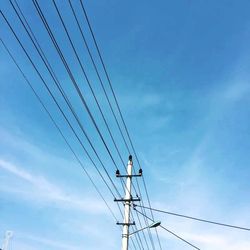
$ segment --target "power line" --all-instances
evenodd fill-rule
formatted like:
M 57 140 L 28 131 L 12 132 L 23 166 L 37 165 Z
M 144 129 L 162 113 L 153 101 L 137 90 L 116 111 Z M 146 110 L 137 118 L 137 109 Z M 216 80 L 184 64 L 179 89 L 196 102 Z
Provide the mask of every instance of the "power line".
M 139 238 L 139 234 L 138 236 L 137 234 L 136 241 L 138 245 L 141 250 L 145 250 L 144 249 L 140 236 Z M 135 226 L 135 230 L 137 230 L 136 224 Z
M 133 246 L 136 250 L 136 247 L 134 241 L 132 241 Z
M 146 194 L 148 203 L 151 208 L 151 205 L 148 192 L 145 181 L 144 176 L 142 176 L 142 179 Z M 158 233 L 158 231 L 156 227 L 155 230 L 159 246 L 161 250 L 162 250 L 162 248 L 160 240 Z M 154 216 L 151 210 L 151 215 L 153 220 L 154 220 Z
M 113 135 L 105 117 L 102 109 L 98 101 L 94 91 L 90 83 L 90 81 L 85 70 L 80 58 L 77 52 L 72 40 L 70 36 L 67 28 L 61 14 L 55 1 L 56 0 L 52 0 L 54 6 L 56 10 L 57 15 L 58 15 L 65 32 L 72 48 L 79 64 L 87 83 L 90 89 L 98 108 L 101 114 L 103 120 L 110 136 L 113 143 L 121 161 L 124 166 L 125 164 L 122 158 L 121 154 L 115 141 Z
M 56 45 L 57 45 L 56 41 L 53 39 L 53 43 L 55 41 Z M 79 58 L 78 56 L 78 60 L 80 64 Z M 71 38 L 68 36 L 69 40 Z M 74 52 L 76 53 L 75 49 Z M 61 21 L 63 21 L 62 18 Z M 51 34 L 52 36 L 54 35 L 52 34 Z M 73 45 L 72 42 L 71 45 Z M 68 33 L 66 34 L 68 35 Z M 55 5 L 55 7 L 56 7 L 56 6 Z M 58 10 L 58 9 L 57 8 L 57 10 Z M 59 13 L 58 12 L 58 14 L 59 14 Z M 46 21 L 46 20 L 45 19 L 45 21 Z M 65 26 L 64 27 L 65 29 Z M 72 40 L 70 40 L 70 41 L 71 41 Z M 54 45 L 55 45 L 55 44 L 54 43 Z M 77 57 L 77 54 L 76 55 Z M 83 68 L 82 69 L 83 71 Z M 86 76 L 86 75 L 85 74 L 85 76 Z
M 112 105 L 106 91 L 102 80 L 95 62 L 89 47 L 85 37 L 82 29 L 79 22 L 75 12 L 72 4 L 70 0 L 68 0 L 69 4 L 73 14 L 75 20 L 77 24 L 78 30 L 79 28 L 80 33 L 85 45 L 94 68 L 100 83 L 105 95 L 106 99 L 108 103 L 114 118 L 115 118 L 116 123 L 122 136 L 123 140 L 125 144 L 129 154 L 130 154 L 130 152 L 126 141 L 120 126 L 117 118 L 112 107 Z M 121 160 L 123 164 L 125 171 L 126 169 L 125 164 L 120 155 L 119 153 L 119 155 Z M 66 28 L 66 25 L 63 26 Z M 68 34 L 67 30 L 66 33 Z M 90 87 L 91 89 L 91 86 Z M 112 135 L 111 136 L 112 138 Z M 112 139 L 113 141 L 113 138 Z
M 61 136 L 68 147 L 73 154 L 76 160 L 80 165 L 82 169 L 87 176 L 90 181 L 101 198 L 110 212 L 115 221 L 119 221 L 118 220 L 110 206 L 108 204 L 101 192 L 96 185 L 94 181 L 81 161 L 77 155 L 67 139 L 58 125 L 50 112 L 46 107 L 44 103 L 30 82 L 27 77 L 24 73 L 6 45 L 2 39 L 0 37 L 0 40 L 8 54 L 22 75 L 26 82 L 41 105 L 49 117 L 55 127 L 58 131 Z M 135 245 L 134 241 L 132 238 L 132 243 L 135 249 L 137 249 Z
M 201 249 L 197 247 L 191 243 L 186 240 L 175 233 L 171 231 L 165 227 L 161 225 L 158 226 L 162 228 L 179 239 L 192 247 L 198 250 L 199 250 Z M 147 218 L 153 222 L 154 222 L 151 218 L 144 214 L 139 211 L 134 207 L 135 210 L 137 211 L 143 216 Z
M 105 73 L 107 79 L 114 98 L 116 105 L 127 135 L 133 151 L 135 155 L 137 161 L 139 165 L 140 168 L 141 166 L 139 160 L 136 153 L 126 124 L 119 105 L 118 101 L 116 96 L 108 73 L 103 59 L 98 45 L 92 28 L 86 11 L 84 6 L 82 0 L 80 0 L 81 7 L 82 9 L 89 28 L 92 37 L 99 56 L 101 63 Z M 147 199 L 148 199 L 149 206 L 151 206 L 150 203 L 148 193 L 146 188 L 145 181 L 143 181 L 145 190 L 146 190 Z M 161 249 L 162 249 L 159 237 L 157 231 L 156 229 L 156 231 L 157 237 L 160 248 Z M 152 236 L 150 231 L 148 228 L 148 234 L 149 232 L 151 242 L 154 249 L 154 246 L 152 242 Z M 138 181 L 136 180 L 140 195 L 142 197 L 139 186 Z M 148 227 L 148 222 L 145 221 L 145 222 Z M 143 201 L 142 199 L 142 204 L 144 205 Z M 146 213 L 145 209 L 144 212 L 145 213 Z
M 128 146 L 124 137 L 123 133 L 121 129 L 118 121 L 115 114 L 108 96 L 102 81 L 101 77 L 99 73 L 96 65 L 89 47 L 77 17 L 72 4 L 70 0 L 68 1 L 79 30 L 84 43 L 89 55 L 100 83 L 105 95 L 112 113 L 115 119 L 116 123 L 123 138 L 123 140 L 129 152 Z M 63 21 L 54 0 L 53 1 L 53 2 L 56 8 L 58 14 L 65 30 L 72 47 L 80 64 L 80 65 L 82 69 L 82 66 L 79 58 L 72 42 L 68 33 L 66 26 Z M 111 132 L 109 130 L 110 135 L 114 143 L 114 141 Z M 92 92 L 93 93 L 92 89 L 89 83 L 88 78 L 87 81 Z M 126 170 L 124 162 L 123 163 L 125 170 Z M 105 124 L 106 122 L 104 117 L 103 117 Z M 121 160 L 122 160 L 120 155 L 118 151 L 118 153 L 119 155 Z M 100 108 L 97 101 L 97 104 L 100 110 Z M 86 74 L 84 72 L 84 74 L 86 78 Z M 109 129 L 106 123 L 107 128 Z M 117 148 L 115 144 L 116 150 Z
M 81 69 L 84 76 L 89 87 L 91 91 L 92 96 L 93 96 L 99 111 L 100 111 L 101 115 L 109 134 L 117 152 L 121 161 L 125 168 L 125 164 L 123 160 L 120 152 L 118 148 L 117 144 L 114 139 L 113 135 L 105 117 L 102 109 L 100 105 L 93 89 L 90 83 L 90 81 L 85 70 L 80 58 L 77 52 L 72 40 L 70 36 L 67 28 L 63 19 L 56 3 L 54 0 L 52 0 L 54 6 L 56 10 L 56 12 L 59 17 L 61 23 L 63 27 L 68 39 L 76 57 Z M 106 148 L 106 145 L 103 139 L 102 140 Z M 113 164 L 114 162 L 112 158 Z M 117 165 L 115 165 L 116 167 L 117 169 Z
M 35 45 L 33 41 L 32 41 L 38 52 L 39 52 L 39 51 Z M 35 66 L 33 62 L 32 64 L 35 69 L 37 68 Z M 40 53 L 38 54 L 41 56 L 42 60 L 43 58 Z M 39 72 L 37 72 L 39 76 L 41 76 Z M 21 22 L 22 22 L 22 21 L 19 16 L 18 16 Z M 59 106 L 57 107 L 61 110 L 59 111 L 62 111 Z M 16 37 L 16 39 L 20 42 L 18 38 Z M 26 52 L 25 50 L 23 46 L 21 46 L 24 50 Z M 28 56 L 29 60 L 30 58 L 27 54 L 27 52 L 26 55 Z M 25 25 L 22 23 L 24 27 L 25 29 Z M 29 36 L 29 33 L 27 31 L 26 29 L 26 31 L 28 34 Z M 45 57 L 44 53 L 42 53 L 44 57 Z M 10 27 L 12 31 L 14 30 Z M 39 47 L 41 51 L 43 50 Z M 14 9 L 15 9 L 13 5 L 12 5 Z M 47 66 L 45 62 L 46 68 Z M 53 96 L 54 102 L 55 100 Z M 17 11 L 16 14 L 18 15 Z M 7 21 L 8 25 L 9 25 L 9 24 Z M 13 35 L 17 36 L 15 34 Z M 30 36 L 31 40 L 32 40 L 32 39 Z M 47 63 L 48 63 L 48 62 L 46 59 Z M 30 27 L 29 28 L 31 31 Z M 37 40 L 36 42 L 38 43 Z M 58 88 L 61 89 L 63 88 Z M 56 104 L 58 105 L 57 102 Z M 53 79 L 53 76 L 52 77 Z M 51 95 L 51 92 L 50 93 Z M 67 103 L 68 105 L 68 102 Z
M 41 51 L 42 52 L 42 50 L 39 45 L 39 47 Z M 30 26 L 29 29 L 31 30 Z M 26 32 L 28 33 L 26 29 Z M 46 56 L 42 53 L 43 55 Z M 33 36 L 35 35 L 33 34 Z M 45 65 L 47 66 L 46 64 Z M 38 42 L 36 41 L 38 43 Z M 19 9 L 20 10 L 20 9 Z M 33 32 L 32 32 L 33 33 Z M 37 49 L 37 48 L 36 48 Z M 40 54 L 40 53 L 39 53 Z M 41 56 L 41 55 L 40 55 Z M 47 61 L 47 60 L 46 61 Z M 50 67 L 51 68 L 51 67 Z M 51 73 L 51 72 L 50 73 Z M 54 74 L 55 75 L 55 74 Z M 53 77 L 53 76 L 52 77 Z M 68 103 L 67 103 L 68 104 Z
M 88 17 L 87 13 L 83 4 L 82 0 L 80 0 L 80 3 L 85 17 L 89 28 L 96 48 L 103 68 L 107 79 L 111 90 L 114 97 L 115 101 L 117 107 L 122 120 L 124 126 L 128 135 L 127 127 L 123 118 L 120 107 L 117 100 L 114 90 L 112 86 L 112 84 L 108 73 L 103 59 L 98 45 L 93 31 Z
M 58 83 L 58 79 L 56 79 L 56 82 L 53 76 L 48 68 L 46 64 L 45 64 L 54 81 L 56 85 L 59 89 L 59 90 L 63 96 L 66 102 L 73 114 L 78 123 L 81 129 L 88 141 L 96 155 L 104 170 L 108 177 L 118 194 L 119 196 L 119 193 L 114 184 L 106 169 L 100 159 L 90 140 L 81 123 L 78 117 L 73 109 L 71 104 L 70 103 L 65 93 L 62 93 L 63 90 L 59 82 L 59 85 Z M 37 50 L 43 61 L 44 61 L 32 39 L 29 33 L 28 33 L 26 28 L 23 23 L 22 23 L 25 29 L 32 41 Z M 20 21 L 22 22 L 22 21 L 19 16 Z M 16 11 L 17 15 L 19 14 Z M 66 96 L 66 100 L 65 97 L 65 95 Z M 13 4 L 12 6 L 14 7 Z M 53 71 L 52 73 L 54 73 Z M 64 57 L 63 58 L 64 60 Z
M 48 109 L 46 107 L 44 103 L 34 88 L 31 83 L 28 79 L 10 51 L 7 46 L 1 38 L 0 39 L 0 40 L 5 49 L 20 72 L 28 85 L 39 102 L 49 117 L 55 127 L 56 128 L 68 147 L 73 154 L 75 158 L 80 165 L 82 169 L 87 176 L 90 181 L 94 187 L 101 198 L 104 202 L 111 214 L 115 221 L 119 221 L 118 220 L 115 215 L 111 208 L 108 204 L 101 192 L 96 185 L 94 181 L 81 161 L 72 147 L 60 128 L 54 119 L 52 115 Z
M 38 6 L 38 3 L 37 4 Z M 46 22 L 46 19 L 45 20 Z M 46 65 L 46 64 L 45 63 L 45 65 Z M 67 102 L 67 104 L 68 104 L 68 103 Z
M 144 248 L 141 238 L 139 237 L 136 237 L 136 239 L 138 243 L 138 245 L 139 245 L 141 250 L 144 250 Z M 136 226 L 135 228 L 135 231 L 138 230 Z M 140 234 L 136 235 L 138 236 Z M 138 241 L 138 239 L 139 239 L 139 240 Z
M 136 215 L 139 222 L 140 228 L 144 228 L 143 227 L 141 223 L 140 219 L 137 212 L 136 211 Z M 140 231 L 143 232 L 143 236 L 147 247 L 148 250 L 149 248 L 149 247 L 148 243 L 146 239 L 146 237 L 143 231 Z M 141 232 L 139 232 L 139 233 L 140 233 Z
M 138 237 L 139 238 L 139 242 L 142 246 L 143 250 L 144 249 L 141 238 L 140 234 L 138 234 L 137 233 L 136 238 Z M 131 217 L 133 221 L 135 221 L 132 211 L 131 212 Z M 147 245 L 147 243 L 146 238 L 144 233 L 143 235 L 144 237 L 144 239 Z M 141 221 L 139 219 L 138 217 L 138 219 L 140 226 L 141 228 L 142 226 L 141 225 Z M 136 223 L 134 226 L 136 229 L 137 230 L 138 229 Z
M 75 130 L 66 116 L 64 112 L 57 101 L 56 100 L 53 94 L 37 68 L 26 50 L 10 24 L 7 19 L 1 11 L 1 14 L 21 47 L 35 70 L 42 81 L 47 90 L 50 95 L 63 116 L 69 126 L 79 142 L 90 160 L 99 174 L 103 180 L 105 184 L 113 196 L 115 197 L 113 191 L 112 191 L 102 175 L 87 150 L 80 139 Z M 29 33 L 24 24 L 13 4 L 10 0 L 10 2 L 23 26 L 25 29 L 37 51 L 51 75 L 55 83 L 63 97 L 77 121 L 81 129 L 97 156 L 105 172 L 112 184 L 119 196 L 119 192 L 116 187 L 113 181 L 107 171 L 105 167 L 102 163 L 87 134 L 79 120 L 79 119 L 75 112 L 66 95 L 63 91 L 61 85 L 56 80 L 51 72 L 37 47 Z
M 94 118 L 80 89 L 78 84 L 75 79 L 69 66 L 59 46 L 51 29 L 41 9 L 37 0 L 32 0 L 33 3 L 46 29 L 53 44 L 57 51 L 70 78 L 73 85 L 76 90 L 78 95 L 92 122 L 102 142 L 116 169 L 118 170 L 118 167 L 108 146 L 104 139 L 104 138 Z M 122 185 L 122 180 L 121 183 Z
M 72 4 L 70 0 L 68 0 L 70 8 L 72 12 L 78 28 L 80 33 L 83 40 L 89 56 L 93 65 L 98 78 L 105 95 L 106 99 L 107 100 L 112 113 L 121 134 L 123 138 L 123 140 L 125 144 L 129 154 L 130 154 L 129 149 L 122 131 L 116 116 L 113 109 L 110 101 L 106 91 L 102 80 L 100 75 L 93 57 L 85 37 L 75 12 Z M 103 119 L 105 123 L 116 149 L 122 162 L 125 170 L 126 170 L 125 164 L 123 160 L 122 159 L 121 155 L 115 142 L 109 127 L 104 116 L 91 86 L 89 82 L 88 78 L 86 78 L 87 82 L 96 101 L 99 109 L 103 117 Z M 56 9 L 62 23 L 66 33 L 69 40 L 80 65 L 82 69 L 82 71 L 84 71 L 83 67 L 72 42 L 68 32 L 65 24 L 62 18 L 54 0 L 53 1 L 54 5 Z M 86 77 L 86 73 L 84 72 L 85 77 Z
M 117 170 L 118 168 L 110 151 L 110 150 L 107 145 L 93 116 L 89 108 L 75 79 L 66 60 L 63 55 L 59 47 L 47 21 L 46 20 L 37 0 L 32 0 L 33 3 L 50 37 L 53 42 L 54 46 L 55 46 L 57 51 L 60 55 L 61 60 L 62 60 L 65 67 L 68 73 L 72 83 L 75 88 L 80 99 L 88 114 L 102 141 L 112 161 L 116 168 Z
M 40 52 L 43 54 L 43 56 L 45 57 L 45 59 L 48 64 L 50 63 L 47 61 L 46 56 L 44 54 L 40 46 L 39 46 L 39 43 L 37 42 L 37 40 L 35 40 L 38 45 L 41 51 Z M 123 214 L 122 214 L 120 207 L 118 206 L 119 210 L 120 210 L 121 215 L 123 216 Z M 35 37 L 30 27 L 29 28 L 35 38 Z M 75 157 L 77 157 L 78 161 L 79 161 L 79 158 L 75 155 Z M 56 77 L 54 72 L 53 72 L 54 77 Z M 68 145 L 71 148 L 72 151 L 72 147 L 70 145 Z M 105 180 L 103 179 L 106 185 L 108 184 L 105 182 Z M 134 243 L 132 239 L 132 244 L 134 245 Z M 137 248 L 135 246 L 134 247 L 136 250 Z M 116 221 L 117 221 L 117 218 L 115 217 Z M 20 7 L 19 10 L 21 12 Z M 50 68 L 52 70 L 51 65 Z M 67 139 L 64 137 L 65 140 Z M 25 18 L 25 21 L 27 22 Z M 82 165 L 81 162 L 79 162 Z M 15 6 L 12 5 L 13 7 Z M 48 65 L 45 64 L 46 66 Z M 44 107 L 45 109 L 46 107 Z M 51 117 L 53 119 L 52 116 Z M 107 205 L 109 207 L 108 204 Z M 112 213 L 114 215 L 114 213 Z M 63 133 L 62 136 L 63 136 Z M 101 193 L 100 194 L 101 195 Z M 114 195 L 113 196 L 114 197 Z M 18 13 L 17 13 L 18 14 Z M 24 17 L 24 16 L 23 16 Z M 20 18 L 20 17 L 19 18 Z M 26 31 L 27 31 L 27 30 Z M 37 48 L 36 49 L 37 49 Z M 40 54 L 40 53 L 39 53 Z M 41 55 L 40 56 L 41 56 Z M 20 68 L 20 67 L 19 67 Z M 27 78 L 26 78 L 27 79 Z M 58 80 L 57 80 L 58 81 Z M 60 84 L 59 84 L 60 85 Z M 61 87 L 61 86 L 60 86 Z M 62 90 L 63 91 L 63 90 Z M 67 98 L 67 97 L 66 98 Z M 67 99 L 68 100 L 68 99 Z M 100 174 L 100 173 L 99 173 Z M 102 176 L 101 176 L 102 177 Z M 94 183 L 93 183 L 94 184 Z M 111 190 L 110 190 L 111 191 Z M 112 211 L 111 211 L 112 212 Z
M 149 209 L 153 211 L 159 212 L 167 214 L 184 218 L 198 221 L 212 224 L 227 227 L 248 231 L 250 231 L 250 228 L 247 228 L 233 225 L 217 222 L 209 220 L 199 218 L 185 215 L 161 210 L 148 207 L 144 207 L 145 209 Z M 135 207 L 143 207 L 140 205 L 136 205 L 134 204 Z
M 36 67 L 34 63 L 25 49 L 23 45 L 17 36 L 15 32 L 6 18 L 2 12 L 1 10 L 0 13 L 3 17 L 9 27 L 10 28 L 19 44 L 22 48 L 28 58 L 38 75 L 42 81 L 47 90 L 58 108 L 69 126 L 79 142 L 86 153 L 94 165 L 99 174 L 107 187 L 113 196 L 114 198 L 114 195 L 112 191 L 104 178 L 97 167 L 94 163 L 92 159 L 86 150 L 80 139 L 76 133 L 74 129 L 63 111 L 50 90 L 47 84 L 40 73 Z M 119 208 L 120 210 L 120 207 Z
M 105 95 L 107 101 L 111 110 L 111 112 L 115 120 L 120 133 L 122 137 L 128 153 L 130 156 L 130 151 L 128 145 L 126 141 L 120 125 L 116 116 L 114 110 L 112 106 L 106 90 L 105 88 L 102 80 L 93 57 L 82 29 L 76 14 L 72 4 L 70 0 L 68 0 L 69 4 L 71 9 L 78 28 L 80 32 L 82 38 L 84 42 L 86 48 L 91 60 L 100 83 Z
M 12 0 L 14 1 L 17 8 L 20 14 L 23 19 L 24 23 L 26 24 L 27 28 L 30 32 L 30 33 L 34 40 L 42 55 L 48 66 L 53 74 L 55 78 L 59 84 L 60 86 L 60 84 L 57 78 L 55 73 L 52 68 L 48 60 L 41 47 L 32 30 L 32 29 L 23 13 L 17 1 L 18 0 Z M 10 3 L 12 4 L 11 0 Z
M 32 91 L 48 115 L 54 125 L 60 134 L 70 150 L 73 154 L 75 158 L 80 165 L 82 169 L 85 173 L 98 193 L 104 202 L 111 214 L 115 220 L 115 221 L 119 221 L 118 220 L 111 208 L 108 204 L 104 197 L 101 193 L 100 191 L 86 169 L 77 155 L 68 141 L 64 135 L 60 128 L 43 102 L 37 93 L 28 79 L 20 67 L 2 39 L 0 39 L 4 47 L 21 73 L 29 87 L 30 87 Z M 132 243 L 135 249 L 137 249 L 134 243 L 133 239 L 132 238 Z M 121 216 L 122 215 L 123 217 L 123 215 L 120 209 Z

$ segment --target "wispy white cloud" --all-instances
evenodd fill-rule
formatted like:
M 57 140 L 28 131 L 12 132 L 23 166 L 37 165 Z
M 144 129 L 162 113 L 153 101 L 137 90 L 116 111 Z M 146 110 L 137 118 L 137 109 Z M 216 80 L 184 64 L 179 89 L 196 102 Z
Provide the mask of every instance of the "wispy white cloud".
M 227 237 L 229 236 L 224 233 L 210 234 L 203 234 L 203 235 L 196 233 L 187 233 L 187 232 L 182 234 L 184 238 L 191 241 L 196 243 L 201 245 L 199 246 L 203 249 L 216 249 L 239 250 L 245 250 L 250 249 L 250 242 L 243 238 L 237 239 L 237 237 Z
M 33 235 L 29 233 L 16 233 L 13 239 L 15 242 L 14 244 L 16 249 L 42 249 L 46 248 L 53 249 L 60 249 L 74 250 L 78 250 L 82 249 L 81 247 L 74 244 L 69 244 L 68 242 L 64 241 L 57 240 L 39 236 Z
M 191 223 L 183 221 L 173 221 L 171 218 L 167 220 L 162 218 L 162 224 L 168 229 L 190 243 L 201 249 L 206 250 L 212 249 L 217 250 L 223 249 L 232 250 L 245 250 L 250 249 L 250 243 L 247 231 L 246 233 L 239 232 L 232 229 L 226 230 L 223 228 L 214 227 L 210 228 L 206 226 L 195 223 Z M 189 247 L 186 243 L 182 241 L 170 233 L 160 228 L 159 228 L 158 232 L 163 243 L 163 244 L 167 244 L 171 243 L 177 246 L 184 246 Z M 155 234 L 155 233 L 152 229 L 152 233 Z
M 10 162 L 0 158 L 0 168 L 5 171 L 23 181 L 27 185 L 15 186 L 14 181 L 10 188 L 2 183 L 0 187 L 2 191 L 16 193 L 18 193 L 20 199 L 20 196 L 26 199 L 37 202 L 41 202 L 49 204 L 53 204 L 63 208 L 68 208 L 82 210 L 89 213 L 106 213 L 107 210 L 102 201 L 94 198 L 88 198 L 75 194 L 70 193 L 59 186 L 52 183 L 42 175 L 36 175 Z

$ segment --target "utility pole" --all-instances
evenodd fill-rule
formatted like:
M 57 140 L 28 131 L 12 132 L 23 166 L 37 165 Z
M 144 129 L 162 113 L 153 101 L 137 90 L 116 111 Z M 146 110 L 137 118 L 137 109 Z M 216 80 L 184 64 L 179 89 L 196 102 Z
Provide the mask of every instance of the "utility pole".
M 121 225 L 123 226 L 122 239 L 122 250 L 128 250 L 129 242 L 129 228 L 131 225 L 135 225 L 135 222 L 130 223 L 130 213 L 132 202 L 136 201 L 140 201 L 140 197 L 134 198 L 132 197 L 131 193 L 132 177 L 141 177 L 142 175 L 142 171 L 140 168 L 138 176 L 137 174 L 133 175 L 132 172 L 133 164 L 132 157 L 130 154 L 127 169 L 127 174 L 125 175 L 121 175 L 118 169 L 116 172 L 116 177 L 122 178 L 126 177 L 126 183 L 125 198 L 121 199 L 114 199 L 115 202 L 123 202 L 124 206 L 124 219 L 123 223 L 121 223 L 117 222 L 117 225 Z

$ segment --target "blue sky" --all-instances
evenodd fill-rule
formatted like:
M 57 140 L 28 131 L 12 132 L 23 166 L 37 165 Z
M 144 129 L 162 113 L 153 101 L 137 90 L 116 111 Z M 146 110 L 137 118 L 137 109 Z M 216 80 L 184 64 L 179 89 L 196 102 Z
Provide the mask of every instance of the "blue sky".
M 140 158 L 153 207 L 237 225 L 250 227 L 250 181 L 250 117 L 250 72 L 250 30 L 249 1 L 201 1 L 159 1 L 155 3 L 148 1 L 85 1 L 86 6 L 126 121 Z M 116 249 L 120 247 L 120 231 L 100 198 L 66 146 L 64 142 L 1 45 L 0 70 L 0 220 L 0 234 L 2 239 L 6 230 L 14 230 L 13 249 L 37 250 L 44 249 L 58 250 L 63 249 L 101 249 Z M 209 249 L 246 250 L 250 248 L 249 233 L 155 214 L 165 226 L 204 250 Z M 37 37 L 70 97 L 105 165 L 115 182 L 115 169 L 88 117 L 71 85 L 70 81 L 39 19 L 31 1 L 18 1 Z M 118 212 L 112 198 L 91 164 L 82 151 L 43 87 L 41 82 L 4 22 L 1 18 L 1 37 L 6 43 L 46 104 L 107 200 L 118 216 Z M 41 6 L 76 77 L 108 143 L 118 163 L 118 158 L 75 58 L 57 17 L 51 1 L 41 1 Z M 75 44 L 110 124 L 117 141 L 121 141 L 116 127 L 74 23 L 66 1 L 57 1 Z M 47 80 L 53 86 L 49 76 L 21 26 L 8 1 L 0 2 L 1 7 Z M 163 249 L 192 249 L 164 231 L 159 230 Z M 119 146 L 125 161 L 128 156 L 122 141 Z M 66 108 L 57 92 L 53 89 L 61 104 Z M 75 8 L 79 1 L 73 1 Z

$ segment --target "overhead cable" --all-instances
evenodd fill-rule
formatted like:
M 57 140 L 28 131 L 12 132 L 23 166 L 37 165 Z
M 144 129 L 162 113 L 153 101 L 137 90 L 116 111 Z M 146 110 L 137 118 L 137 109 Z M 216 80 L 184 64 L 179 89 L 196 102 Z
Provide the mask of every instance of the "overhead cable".
M 50 112 L 47 108 L 42 100 L 30 82 L 27 77 L 24 73 L 19 65 L 10 51 L 7 46 L 1 38 L 0 39 L 0 40 L 8 54 L 11 58 L 14 63 L 22 75 L 26 82 L 41 105 L 49 117 L 55 127 L 72 153 L 82 169 L 97 192 L 103 201 L 110 212 L 115 221 L 119 221 L 118 220 L 111 208 L 108 204 L 98 187 L 96 186 L 95 182 L 92 178 L 88 172 L 86 168 L 81 161 L 72 147 L 67 139 L 58 125 Z
M 91 60 L 100 83 L 105 95 L 107 101 L 111 110 L 111 112 L 115 120 L 120 133 L 122 137 L 128 153 L 130 156 L 130 151 L 128 145 L 126 141 L 120 125 L 116 116 L 110 100 L 108 96 L 107 92 L 105 88 L 101 77 L 96 64 L 93 57 L 84 34 L 74 9 L 72 4 L 71 0 L 68 0 L 69 4 L 71 9 L 78 28 L 80 32 L 82 38 L 84 42 L 86 48 Z
M 74 134 L 81 145 L 81 146 L 99 174 L 108 188 L 109 190 L 112 194 L 114 197 L 114 194 L 100 172 L 100 171 L 94 162 L 92 158 L 83 144 L 72 125 L 57 101 L 50 89 L 48 85 L 35 65 L 35 64 L 26 50 L 12 27 L 7 19 L 1 11 L 1 14 L 21 47 L 37 73 L 39 77 L 42 81 L 46 89 L 63 116 L 69 126 Z M 98 157 L 97 153 L 89 138 L 73 108 L 68 99 L 65 93 L 64 93 L 60 84 L 54 77 L 41 54 L 23 22 L 13 4 L 10 0 L 10 2 L 18 17 L 30 38 L 38 53 L 43 61 L 51 76 L 67 104 L 77 121 L 81 129 L 97 156 Z M 99 158 L 98 158 L 105 172 L 112 184 L 114 188 L 118 194 L 119 196 L 119 192 L 109 174 Z
M 121 161 L 124 166 L 125 164 L 122 157 L 117 145 L 114 139 L 113 135 L 105 117 L 102 109 L 96 96 L 92 86 L 91 85 L 89 78 L 84 68 L 84 66 L 78 54 L 71 38 L 69 34 L 69 32 L 64 21 L 56 3 L 55 0 L 52 0 L 54 6 L 57 14 L 63 27 L 67 37 L 73 50 L 79 64 L 84 76 L 89 87 L 93 96 L 99 111 L 100 111 L 101 115 L 109 134 L 117 152 Z
M 91 91 L 91 93 L 94 98 L 94 99 L 99 111 L 100 111 L 101 115 L 109 134 L 117 152 L 121 161 L 125 168 L 125 164 L 122 157 L 117 145 L 117 144 L 114 139 L 113 135 L 110 128 L 104 115 L 104 113 L 100 105 L 98 100 L 92 87 L 89 79 L 85 70 L 82 62 L 77 52 L 64 21 L 56 3 L 55 0 L 52 0 L 54 6 L 57 14 L 59 18 L 67 37 L 72 49 L 73 49 L 74 54 L 76 57 L 82 71 L 82 72 Z M 95 123 L 95 122 L 92 118 L 92 121 L 94 124 L 100 136 L 101 136 L 101 135 L 97 126 Z M 107 148 L 107 146 L 103 138 L 104 137 L 101 137 L 102 140 L 106 148 Z M 123 179 L 119 181 L 123 182 L 123 187 L 125 187 L 125 183 Z M 113 158 L 111 158 L 116 167 L 117 168 L 118 168 L 116 164 L 115 163 Z M 60 50 L 58 43 L 57 45 Z M 56 42 L 56 39 L 53 40 Z M 53 35 L 52 30 L 51 33 Z M 110 154 L 109 150 L 108 153 Z M 111 154 L 110 157 L 112 157 Z
M 77 24 L 78 28 L 80 32 L 86 48 L 90 57 L 96 73 L 101 84 L 103 90 L 105 94 L 107 100 L 111 109 L 112 113 L 115 118 L 117 124 L 121 134 L 122 134 L 124 142 L 127 148 L 128 148 L 128 146 L 125 139 L 120 127 L 120 126 L 115 114 L 108 96 L 103 84 L 103 83 L 96 65 L 90 50 L 79 22 L 73 7 L 71 1 L 69 0 L 69 4 L 72 11 Z M 59 14 L 61 21 L 62 23 L 63 21 L 63 25 L 71 44 L 76 55 L 81 66 L 81 64 L 79 57 L 78 59 L 77 53 L 74 48 L 74 46 L 71 40 L 65 25 L 57 7 L 54 1 L 54 0 L 53 1 L 54 3 L 58 14 Z M 136 192 L 136 188 L 134 186 L 134 184 L 132 184 L 135 190 Z M 112 136 L 110 133 L 112 140 L 113 140 Z M 125 171 L 126 169 L 124 165 Z M 129 148 L 128 151 L 129 153 Z M 124 162 L 123 164 L 125 165 Z M 91 86 L 90 87 L 91 89 Z M 121 159 L 121 156 L 120 157 Z M 144 235 L 144 232 L 143 233 Z
M 5 21 L 11 30 L 16 39 L 21 47 L 37 73 L 39 77 L 42 81 L 46 89 L 63 116 L 69 126 L 79 142 L 84 150 L 86 150 L 80 139 L 76 133 L 74 129 L 66 116 L 64 112 L 61 108 L 51 91 L 48 86 L 41 74 L 35 65 L 33 61 L 30 57 L 23 45 L 17 36 L 15 32 L 5 16 L 2 12 L 1 10 L 0 13 L 3 17 Z M 114 194 L 100 172 L 99 170 L 98 174 L 99 173 L 105 184 L 113 196 L 114 198 Z M 89 154 L 85 151 L 87 154 L 87 155 Z M 120 211 L 120 208 L 119 209 Z
M 60 55 L 61 60 L 62 60 L 67 72 L 68 72 L 70 78 L 72 83 L 76 90 L 78 95 L 92 122 L 98 133 L 112 161 L 116 168 L 117 170 L 118 168 L 116 162 L 115 162 L 113 157 L 108 146 L 107 145 L 101 132 L 93 116 L 92 112 L 91 112 L 81 91 L 78 84 L 75 79 L 71 70 L 65 58 L 62 53 L 60 48 L 57 43 L 52 31 L 41 9 L 37 0 L 32 0 L 33 3 L 46 29 L 49 34 L 49 36 L 51 39 L 58 52 Z
M 161 225 L 158 226 L 162 228 L 165 230 L 182 241 L 194 248 L 198 250 L 199 250 L 201 249 L 197 247 L 188 241 L 178 235 L 165 227 Z M 155 221 L 151 219 L 151 218 L 144 214 L 139 211 L 134 207 L 135 210 L 139 212 L 142 216 L 146 217 L 153 222 Z
M 133 144 L 131 138 L 126 124 L 119 105 L 118 101 L 111 82 L 110 78 L 108 73 L 102 56 L 98 45 L 96 40 L 95 35 L 92 28 L 86 11 L 83 3 L 82 0 L 80 0 L 81 7 L 88 25 L 92 37 L 99 56 L 101 63 L 105 73 L 107 79 L 114 98 L 117 108 L 123 124 L 130 143 L 134 154 L 139 165 L 139 167 L 141 167 L 140 163 Z M 146 188 L 145 181 L 144 182 L 144 188 L 145 188 L 148 201 L 150 207 L 150 203 L 148 193 Z M 160 248 L 161 250 L 162 248 L 160 242 L 160 240 L 158 234 L 156 229 L 156 231 L 157 237 Z M 142 197 L 140 190 L 140 188 L 137 180 L 136 180 L 139 191 L 140 196 Z M 148 232 L 150 235 L 151 243 L 152 241 L 152 236 L 150 230 L 148 230 Z M 145 222 L 148 227 L 148 222 L 145 221 Z M 143 206 L 144 204 L 142 199 L 142 201 L 141 200 Z M 146 213 L 146 211 L 143 212 Z
M 250 231 L 250 228 L 243 227 L 234 225 L 227 224 L 219 222 L 217 222 L 209 220 L 199 218 L 190 216 L 177 213 L 175 213 L 167 211 L 157 209 L 148 207 L 143 207 L 146 209 L 150 209 L 150 210 L 158 212 L 167 214 L 184 218 L 194 220 L 201 222 L 209 223 L 212 224 L 221 226 L 228 227 L 241 230 Z M 141 205 L 138 205 L 134 204 L 135 207 L 141 207 Z

